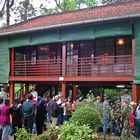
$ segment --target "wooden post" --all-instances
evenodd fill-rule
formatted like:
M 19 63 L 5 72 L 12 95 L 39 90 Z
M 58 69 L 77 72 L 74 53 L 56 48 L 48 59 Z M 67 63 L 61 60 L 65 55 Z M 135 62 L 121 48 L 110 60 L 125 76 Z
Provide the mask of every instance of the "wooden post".
M 65 42 L 62 46 L 62 76 L 65 76 L 66 74 L 66 46 Z
M 29 91 L 29 84 L 27 82 L 25 85 L 25 95 L 24 93 L 25 97 L 28 95 Z
M 73 98 L 76 102 L 77 89 L 76 85 L 73 85 Z
M 140 99 L 140 86 L 138 85 L 132 85 L 132 97 L 133 101 L 138 102 Z
M 10 99 L 10 105 L 13 104 L 14 96 L 14 82 L 12 80 L 10 83 L 9 95 Z
M 14 48 L 12 48 L 11 51 L 11 76 L 14 76 L 14 61 L 15 57 Z
M 63 81 L 61 85 L 62 89 L 62 92 L 64 96 L 65 99 L 66 97 L 66 83 L 64 82 Z
M 135 63 L 135 49 L 134 38 L 132 38 L 132 75 L 134 75 L 134 71 Z

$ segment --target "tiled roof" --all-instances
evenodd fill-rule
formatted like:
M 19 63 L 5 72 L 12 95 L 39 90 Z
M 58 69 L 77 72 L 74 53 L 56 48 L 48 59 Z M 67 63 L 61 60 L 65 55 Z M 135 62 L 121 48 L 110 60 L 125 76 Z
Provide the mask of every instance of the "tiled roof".
M 64 24 L 69 23 L 79 22 L 81 21 L 94 20 L 117 17 L 125 16 L 129 15 L 140 14 L 140 1 L 138 2 L 130 2 L 118 4 L 102 6 L 95 7 L 69 12 L 60 13 L 47 16 L 43 16 L 37 17 L 33 19 L 28 20 L 28 21 L 13 25 L 8 27 L 9 28 L 4 28 L 0 29 L 0 32 L 8 32 L 24 30 L 29 29 L 41 27 L 48 26 Z

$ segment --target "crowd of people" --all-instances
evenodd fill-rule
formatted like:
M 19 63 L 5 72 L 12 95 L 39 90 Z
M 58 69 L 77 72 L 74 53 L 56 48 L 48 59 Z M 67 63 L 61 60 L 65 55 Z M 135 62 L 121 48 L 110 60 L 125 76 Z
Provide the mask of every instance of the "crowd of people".
M 74 111 L 77 109 L 80 102 L 82 98 L 79 96 L 77 96 L 77 100 L 72 100 L 70 96 L 66 99 L 65 99 L 62 92 L 57 93 L 59 94 L 51 98 L 48 96 L 47 98 L 38 96 L 38 94 L 35 90 L 35 87 L 33 87 L 32 90 L 23 101 L 18 98 L 14 98 L 14 102 L 10 107 L 9 100 L 10 99 L 6 98 L 0 97 L 0 140 L 8 140 L 9 131 L 10 129 L 10 134 L 14 135 L 14 139 L 16 139 L 15 134 L 18 129 L 23 127 L 23 126 L 29 131 L 27 132 L 33 133 L 38 135 L 43 133 L 43 131 L 46 127 L 43 122 L 47 122 L 48 127 L 50 124 L 60 126 L 58 125 L 62 125 L 64 121 L 69 121 Z M 123 137 L 127 137 L 131 135 L 129 130 L 135 130 L 135 136 L 140 139 L 140 104 L 136 105 L 132 100 L 130 94 L 129 96 L 128 91 L 126 88 L 121 98 L 121 100 L 119 100 L 112 105 L 111 103 L 111 99 L 110 97 L 106 97 L 104 101 L 103 101 L 101 96 L 97 96 L 95 101 L 97 109 L 101 115 L 103 119 L 103 124 L 99 129 L 98 131 L 103 133 L 105 135 L 110 132 L 111 130 L 114 135 Z
M 23 127 L 23 126 L 29 131 L 27 132 L 33 133 L 38 135 L 42 133 L 45 128 L 44 123 L 46 120 L 48 125 L 52 124 L 55 125 L 62 125 L 64 121 L 68 121 L 71 116 L 74 109 L 71 98 L 65 99 L 61 91 L 58 94 L 52 98 L 44 98 L 37 95 L 39 94 L 35 91 L 35 87 L 33 87 L 31 92 L 28 94 L 26 98 L 21 100 L 18 98 L 14 98 L 14 102 L 11 106 L 8 98 L 4 98 L 0 97 L 0 140 L 8 140 L 9 130 L 11 135 L 13 134 L 14 135 L 14 139 L 16 139 L 15 133 L 16 133 L 18 129 Z
M 111 104 L 111 99 L 112 98 L 108 97 L 102 102 L 102 98 L 99 96 L 96 97 L 97 101 L 96 101 L 99 112 L 103 118 L 103 125 L 100 130 L 101 131 L 103 131 L 103 134 L 106 135 L 109 133 L 110 135 L 110 132 L 116 136 L 123 137 L 121 138 L 136 136 L 134 137 L 140 138 L 140 103 L 139 101 L 138 106 L 134 101 L 133 103 L 131 97 L 128 93 L 128 89 L 124 89 L 124 92 L 120 99 L 115 102 L 116 103 Z

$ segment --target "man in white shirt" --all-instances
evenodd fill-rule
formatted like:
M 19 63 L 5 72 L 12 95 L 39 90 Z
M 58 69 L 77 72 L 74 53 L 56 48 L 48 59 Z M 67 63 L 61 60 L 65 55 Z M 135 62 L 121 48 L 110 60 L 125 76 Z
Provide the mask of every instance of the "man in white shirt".
M 8 99 L 8 93 L 5 92 L 3 87 L 1 88 L 0 97 L 3 98 L 5 100 L 7 97 Z
M 33 85 L 32 90 L 32 92 L 31 93 L 33 97 L 33 101 L 36 101 L 37 103 L 38 94 L 36 90 L 35 92 L 35 87 Z
M 128 94 L 128 89 L 124 89 L 124 93 L 122 97 L 121 95 L 121 97 L 122 109 L 124 107 L 126 102 L 130 103 L 132 100 L 131 96 Z

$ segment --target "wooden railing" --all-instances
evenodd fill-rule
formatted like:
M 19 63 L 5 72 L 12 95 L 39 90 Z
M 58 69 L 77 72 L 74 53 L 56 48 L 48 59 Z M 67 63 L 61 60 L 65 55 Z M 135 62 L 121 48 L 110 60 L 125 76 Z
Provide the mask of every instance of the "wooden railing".
M 62 72 L 62 60 L 60 59 L 51 59 L 49 60 L 42 60 L 26 61 L 15 61 L 14 66 L 14 75 L 17 76 L 60 76 Z
M 65 76 L 131 76 L 133 75 L 132 62 L 132 56 L 130 55 L 126 55 L 124 56 L 106 56 L 96 57 L 76 58 L 70 58 L 65 60 L 66 65 Z M 17 76 L 62 76 L 62 59 L 54 59 L 56 60 L 50 59 L 52 60 L 45 60 L 25 61 L 15 61 L 14 66 L 14 75 Z
M 130 55 L 127 55 L 123 56 L 110 56 L 92 57 L 83 58 L 71 59 L 67 59 L 67 64 L 66 75 L 69 76 L 132 76 L 133 73 L 132 68 L 132 56 Z

